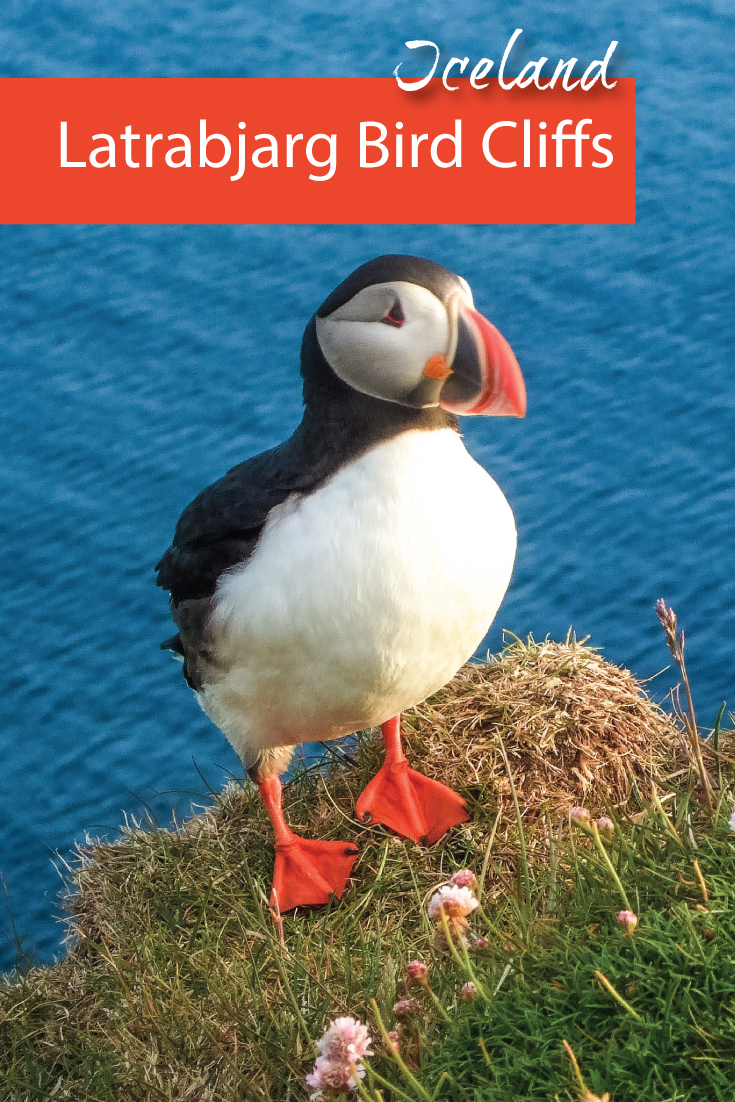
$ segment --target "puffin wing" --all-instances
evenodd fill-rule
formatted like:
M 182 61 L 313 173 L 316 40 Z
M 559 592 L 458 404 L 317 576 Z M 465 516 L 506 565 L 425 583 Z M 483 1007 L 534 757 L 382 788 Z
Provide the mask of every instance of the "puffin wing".
M 156 565 L 157 584 L 170 592 L 173 610 L 184 602 L 209 598 L 214 594 L 219 577 L 227 570 L 248 560 L 257 543 L 270 511 L 294 493 L 308 493 L 317 488 L 327 474 L 320 463 L 308 462 L 297 433 L 282 445 L 254 457 L 229 470 L 223 477 L 200 493 L 185 509 L 177 524 L 172 544 Z
M 183 512 L 177 524 L 172 544 L 156 565 L 157 584 L 170 593 L 173 617 L 179 632 L 160 646 L 184 658 L 184 677 L 192 688 L 200 690 L 206 665 L 213 657 L 209 652 L 205 630 L 218 580 L 230 568 L 246 562 L 252 554 L 271 510 L 292 495 L 311 493 L 326 481 L 337 465 L 333 453 L 313 449 L 301 426 L 287 441 L 236 466 L 197 496 Z

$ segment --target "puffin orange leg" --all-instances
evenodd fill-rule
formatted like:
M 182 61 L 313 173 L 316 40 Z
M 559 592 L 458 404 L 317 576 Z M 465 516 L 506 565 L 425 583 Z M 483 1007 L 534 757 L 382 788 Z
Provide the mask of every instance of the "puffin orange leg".
M 397 833 L 418 842 L 425 841 L 432 845 L 452 826 L 470 819 L 464 800 L 450 788 L 409 768 L 402 746 L 400 731 L 400 716 L 396 716 L 382 725 L 385 748 L 384 764 L 359 797 L 356 806 L 357 817 L 363 822 L 378 822 Z
M 340 899 L 359 852 L 352 843 L 305 839 L 295 834 L 286 824 L 282 809 L 282 784 L 276 773 L 265 776 L 257 785 L 274 828 L 276 841 L 276 854 L 272 889 L 270 899 L 271 906 L 277 904 L 281 914 L 298 906 L 310 906 L 328 903 L 333 895 Z

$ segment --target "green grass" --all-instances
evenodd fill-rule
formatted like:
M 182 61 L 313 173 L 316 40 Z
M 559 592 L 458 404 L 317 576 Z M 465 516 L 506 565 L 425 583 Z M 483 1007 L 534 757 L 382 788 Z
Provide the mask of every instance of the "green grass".
M 721 829 L 701 839 L 696 855 L 709 895 L 706 905 L 694 870 L 692 850 L 678 847 L 659 824 L 621 829 L 613 854 L 633 898 L 639 924 L 632 938 L 624 936 L 614 918 L 621 904 L 602 867 L 570 859 L 563 876 L 569 891 L 551 922 L 543 920 L 543 894 L 537 899 L 527 939 L 521 950 L 505 955 L 515 969 L 496 997 L 463 1007 L 421 1070 L 431 1093 L 446 1072 L 450 1077 L 437 1097 L 527 1102 L 570 1097 L 571 1068 L 561 1041 L 570 1041 L 589 1087 L 597 1095 L 609 1090 L 615 1102 L 672 1102 L 686 1099 L 731 1102 L 735 1095 L 735 844 Z M 506 962 L 495 952 L 475 967 L 485 989 L 493 992 Z M 620 1005 L 596 977 L 600 972 L 631 1008 Z M 518 929 L 510 915 L 508 929 Z
M 218 801 L 177 831 L 131 829 L 114 845 L 99 845 L 83 853 L 70 906 L 75 942 L 63 963 L 15 977 L 0 986 L 0 1102 L 58 1099 L 86 1102 L 231 1102 L 242 1099 L 306 1102 L 315 1041 L 336 1014 L 352 1014 L 369 1023 L 376 1040 L 362 1094 L 373 1102 L 436 1098 L 477 1102 L 567 1101 L 585 1098 L 562 1043 L 570 1043 L 592 1096 L 610 1092 L 612 1102 L 732 1102 L 735 1097 L 735 836 L 729 832 L 732 734 L 720 732 L 716 822 L 695 797 L 696 776 L 685 759 L 658 782 L 656 802 L 642 794 L 646 760 L 637 760 L 631 794 L 609 809 L 605 784 L 586 786 L 585 806 L 616 819 L 615 838 L 602 844 L 620 882 L 586 834 L 570 828 L 554 794 L 523 796 L 527 759 L 518 758 L 511 731 L 488 722 L 474 746 L 474 767 L 452 779 L 471 804 L 472 819 L 427 851 L 353 819 L 354 800 L 382 758 L 379 744 L 363 738 L 354 765 L 339 767 L 328 780 L 312 769 L 287 786 L 286 812 L 295 828 L 309 834 L 357 841 L 362 855 L 341 903 L 283 919 L 284 945 L 265 903 L 273 859 L 270 826 L 252 788 L 232 785 Z M 565 738 L 543 752 L 568 761 L 580 736 L 579 702 L 601 661 L 584 647 L 558 644 L 554 678 L 541 670 L 544 724 L 552 728 L 556 708 Z M 449 955 L 425 909 L 431 890 L 464 866 L 481 877 L 482 910 L 471 917 L 472 933 L 488 937 L 488 948 L 469 951 L 469 966 Z M 417 956 L 425 961 L 448 1022 L 419 988 L 422 1014 L 400 1028 L 408 1076 L 381 1041 L 371 999 L 390 1030 L 394 1002 L 407 993 L 405 965 Z M 451 690 L 443 690 L 442 717 L 430 701 L 432 725 L 409 718 L 410 754 L 417 768 L 441 774 L 441 753 L 457 758 Z M 481 677 L 521 681 L 541 664 L 543 645 L 516 645 Z M 672 726 L 641 696 L 641 722 L 653 742 L 677 739 Z M 614 917 L 623 906 L 621 887 L 640 919 L 633 937 L 625 937 Z M 488 996 L 469 1003 L 458 998 L 469 967 Z M 516 811 L 502 760 L 506 751 L 519 799 Z M 485 749 L 496 738 L 495 770 Z M 599 980 L 603 975 L 628 1009 Z

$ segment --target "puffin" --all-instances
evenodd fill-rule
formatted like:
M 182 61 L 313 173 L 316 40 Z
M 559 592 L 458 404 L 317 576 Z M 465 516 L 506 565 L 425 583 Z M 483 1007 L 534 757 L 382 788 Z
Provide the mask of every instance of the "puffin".
M 517 546 L 513 512 L 496 482 L 467 452 L 459 432 L 458 416 L 525 416 L 524 376 L 506 339 L 475 307 L 468 281 L 432 260 L 406 255 L 384 255 L 362 264 L 331 292 L 306 325 L 301 347 L 304 412 L 300 424 L 285 442 L 234 467 L 190 502 L 179 519 L 171 545 L 156 566 L 158 585 L 168 591 L 177 634 L 161 645 L 183 659 L 183 674 L 206 714 L 224 732 L 259 791 L 275 832 L 275 861 L 270 903 L 280 913 L 341 898 L 359 851 L 353 843 L 306 838 L 290 830 L 282 810 L 282 778 L 298 743 L 330 740 L 380 726 L 385 744 L 384 764 L 356 801 L 357 818 L 423 844 L 434 844 L 451 827 L 470 818 L 464 800 L 450 788 L 410 768 L 402 746 L 400 715 L 445 685 L 476 650 L 495 617 L 510 580 Z

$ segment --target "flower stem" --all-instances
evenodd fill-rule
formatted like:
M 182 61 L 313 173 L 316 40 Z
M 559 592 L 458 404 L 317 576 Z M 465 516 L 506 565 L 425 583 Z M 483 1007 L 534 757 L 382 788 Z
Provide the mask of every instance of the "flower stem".
M 599 970 L 595 970 L 594 974 L 606 989 L 621 1006 L 633 1017 L 639 1021 L 644 1020 L 617 991 L 609 980 Z
M 451 953 L 457 963 L 465 971 L 469 978 L 475 985 L 478 992 L 485 1002 L 489 1003 L 491 1000 L 477 976 L 470 960 L 464 941 L 460 935 L 459 942 L 462 952 L 461 956 L 451 931 L 446 913 L 442 907 L 440 914 L 443 932 Z
M 428 1102 L 432 1102 L 431 1096 L 411 1072 L 403 1060 L 397 1048 L 390 1040 L 379 1012 L 376 1000 L 373 998 L 371 1001 L 374 1015 L 377 1022 L 381 1037 L 389 1052 L 391 1057 L 396 1063 L 405 1077 L 421 1097 Z
M 683 629 L 680 634 L 679 653 L 681 657 L 676 659 L 682 674 L 687 702 L 687 727 L 698 770 L 703 787 L 710 815 L 713 809 L 713 799 L 709 776 L 706 770 L 702 753 L 701 740 L 698 730 L 690 684 L 684 658 L 684 634 Z
M 502 738 L 499 738 L 499 746 L 508 777 L 516 815 L 519 836 L 521 863 L 521 870 L 523 875 L 524 899 L 526 911 L 524 918 L 524 932 L 527 924 L 531 898 L 530 876 L 524 828 L 515 786 L 506 750 Z
M 580 1091 L 584 1092 L 588 1092 L 588 1089 L 582 1077 L 577 1059 L 571 1047 L 567 1041 L 563 1040 L 563 1045 L 572 1063 L 574 1072 L 579 1085 Z
M 476 892 L 477 897 L 482 904 L 485 883 L 493 845 L 498 827 L 502 816 L 502 802 L 501 800 L 485 851 L 479 883 Z
M 447 1022 L 451 1022 L 451 1018 L 438 997 L 433 990 L 428 982 L 426 982 L 422 985 L 426 991 L 427 991 L 441 1017 Z
M 685 848 L 683 843 L 665 810 L 656 791 L 655 783 L 652 782 L 651 789 L 651 796 L 653 804 L 658 812 L 667 831 L 681 849 Z
M 656 613 L 664 630 L 668 647 L 680 671 L 684 686 L 688 710 L 684 714 L 675 699 L 675 708 L 678 718 L 682 720 L 688 736 L 691 754 L 701 781 L 710 815 L 713 813 L 713 795 L 709 776 L 706 770 L 702 753 L 702 741 L 699 734 L 685 658 L 685 635 L 682 629 L 677 636 L 677 618 L 674 610 L 668 607 L 663 599 L 659 599 L 656 604 Z
M 390 1090 L 392 1094 L 409 1102 L 413 1102 L 410 1096 L 403 1092 L 393 1083 L 383 1077 L 368 1065 L 366 1065 L 368 1077 L 371 1083 L 371 1089 L 373 1079 L 378 1080 L 382 1085 Z M 382 1098 L 377 1089 L 373 1088 L 373 1094 L 369 1094 L 366 1089 L 363 1082 L 358 1080 L 357 1087 L 360 1097 L 370 1102 L 376 1102 L 376 1098 Z
M 611 861 L 603 843 L 600 837 L 598 828 L 596 822 L 592 821 L 589 827 L 595 846 L 602 857 L 619 891 L 625 907 L 628 911 L 632 909 L 623 885 Z
M 699 882 L 703 897 L 704 902 L 707 903 L 709 898 L 708 891 L 698 860 L 694 858 L 693 866 Z

